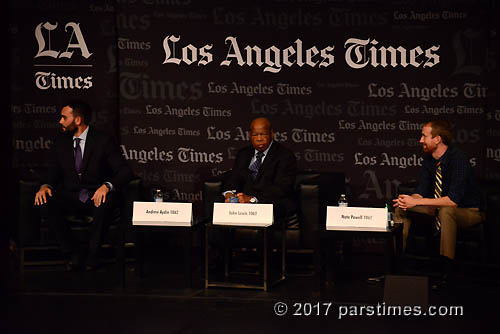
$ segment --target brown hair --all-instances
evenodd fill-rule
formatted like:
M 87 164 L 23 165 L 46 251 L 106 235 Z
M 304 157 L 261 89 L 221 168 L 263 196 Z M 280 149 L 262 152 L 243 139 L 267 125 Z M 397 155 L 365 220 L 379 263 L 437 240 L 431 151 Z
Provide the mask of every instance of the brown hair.
M 451 125 L 448 121 L 442 120 L 435 120 L 426 123 L 432 127 L 431 133 L 433 138 L 437 136 L 441 137 L 443 143 L 448 146 L 451 142 L 453 138 L 452 129 L 451 130 Z

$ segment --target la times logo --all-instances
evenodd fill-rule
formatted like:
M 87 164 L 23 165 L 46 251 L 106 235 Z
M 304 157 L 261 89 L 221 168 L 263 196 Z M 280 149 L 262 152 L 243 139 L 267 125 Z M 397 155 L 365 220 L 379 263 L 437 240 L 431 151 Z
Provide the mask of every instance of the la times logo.
M 65 75 L 64 73 L 53 71 L 52 67 L 92 68 L 92 64 L 85 62 L 93 55 L 89 50 L 79 23 L 75 22 L 69 22 L 64 26 L 64 30 L 58 29 L 59 23 L 41 22 L 35 29 L 35 36 L 38 46 L 38 50 L 34 58 L 36 60 L 51 60 L 43 64 L 35 62 L 34 67 L 41 67 L 47 69 L 35 72 L 35 84 L 37 88 L 41 90 L 58 89 L 70 90 L 75 89 L 81 89 L 86 90 L 92 88 L 92 75 L 86 71 L 79 76 L 71 75 Z M 83 58 L 85 63 L 78 63 L 71 61 L 75 54 L 75 50 L 78 50 L 81 57 L 79 61 Z M 59 41 L 63 40 L 66 42 L 62 44 L 53 45 L 53 40 Z M 54 64 L 54 59 L 59 60 Z
M 286 48 L 281 48 L 274 45 L 266 47 L 258 45 L 250 45 L 240 46 L 236 36 L 227 36 L 224 42 L 228 45 L 225 59 L 220 62 L 218 66 L 229 66 L 233 63 L 241 67 L 255 65 L 263 68 L 263 72 L 277 73 L 281 71 L 283 66 L 290 67 L 298 66 L 299 67 L 326 68 L 335 63 L 334 53 L 335 45 L 327 45 L 320 49 L 314 45 L 308 45 L 298 38 Z M 430 68 L 440 63 L 439 45 L 430 46 L 424 50 L 420 45 L 408 50 L 402 46 L 382 46 L 376 39 L 370 38 L 366 39 L 350 38 L 344 43 L 345 53 L 344 58 L 349 68 L 360 69 L 367 67 L 382 68 L 389 66 L 393 68 L 400 67 Z M 181 36 L 167 35 L 163 41 L 163 46 L 165 57 L 163 64 L 188 65 L 205 66 L 214 60 L 213 48 L 215 43 L 208 43 L 201 47 L 189 43 L 182 46 L 176 44 L 181 40 Z

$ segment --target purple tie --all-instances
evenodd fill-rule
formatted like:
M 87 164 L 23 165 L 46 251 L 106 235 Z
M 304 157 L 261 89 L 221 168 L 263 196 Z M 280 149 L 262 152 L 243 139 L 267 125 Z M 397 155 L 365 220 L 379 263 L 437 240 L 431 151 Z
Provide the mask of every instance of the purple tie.
M 82 161 L 82 151 L 80 145 L 81 138 L 75 138 L 74 140 L 76 141 L 75 150 L 75 168 L 79 176 L 81 176 L 80 171 L 81 171 Z
M 75 148 L 75 168 L 78 174 L 79 178 L 81 178 L 82 158 L 82 152 L 80 144 L 81 139 L 79 138 L 75 138 L 76 143 Z M 86 189 L 81 189 L 79 193 L 79 200 L 84 203 L 88 200 L 89 196 L 88 195 L 88 190 Z

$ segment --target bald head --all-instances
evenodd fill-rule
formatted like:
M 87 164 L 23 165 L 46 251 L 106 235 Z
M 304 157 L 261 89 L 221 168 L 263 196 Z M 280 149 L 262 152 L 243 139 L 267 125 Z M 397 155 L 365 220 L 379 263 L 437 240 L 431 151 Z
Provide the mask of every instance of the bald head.
M 262 117 L 261 117 L 253 120 L 250 125 L 250 130 L 255 127 L 265 127 L 270 131 L 272 131 L 272 128 L 271 123 L 268 118 Z
M 274 138 L 274 134 L 272 130 L 272 126 L 270 121 L 266 118 L 257 118 L 252 121 L 250 125 L 250 139 L 252 144 L 255 149 L 262 152 L 266 150 L 269 146 Z

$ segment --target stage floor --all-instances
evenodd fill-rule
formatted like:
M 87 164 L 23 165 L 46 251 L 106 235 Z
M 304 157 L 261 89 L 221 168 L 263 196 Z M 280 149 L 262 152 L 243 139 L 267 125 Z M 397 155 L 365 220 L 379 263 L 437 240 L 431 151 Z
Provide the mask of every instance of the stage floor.
M 170 266 L 154 262 L 146 264 L 144 277 L 140 278 L 135 275 L 133 262 L 128 265 L 126 289 L 121 289 L 112 264 L 106 265 L 95 272 L 64 273 L 62 266 L 38 267 L 28 267 L 25 272 L 23 285 L 19 279 L 10 280 L 7 323 L 8 333 L 233 333 L 306 333 L 313 330 L 318 332 L 421 333 L 426 330 L 432 333 L 443 332 L 466 333 L 475 332 L 493 333 L 497 317 L 497 304 L 500 299 L 498 268 L 469 269 L 458 277 L 455 285 L 443 294 L 429 292 L 429 306 L 461 306 L 464 314 L 455 316 L 419 316 L 387 315 L 388 311 L 384 302 L 384 282 L 369 284 L 365 279 L 382 274 L 383 259 L 376 255 L 360 254 L 353 256 L 349 263 L 340 263 L 333 282 L 322 284 L 319 289 L 313 283 L 316 277 L 309 266 L 292 263 L 286 280 L 267 291 L 225 288 L 214 288 L 204 289 L 201 277 L 194 280 L 194 288 L 184 288 L 183 266 L 173 260 L 181 257 L 173 256 Z M 435 274 L 429 265 L 416 264 L 408 260 L 400 269 L 400 274 L 415 276 L 429 276 L 432 284 Z M 283 304 L 278 307 L 277 303 L 284 303 L 289 308 L 285 315 L 276 315 L 283 310 Z

